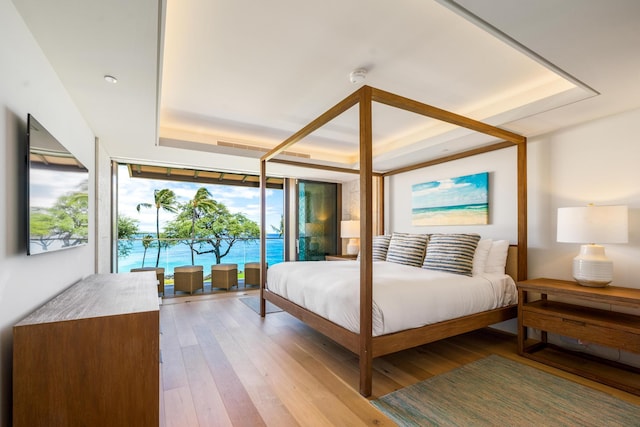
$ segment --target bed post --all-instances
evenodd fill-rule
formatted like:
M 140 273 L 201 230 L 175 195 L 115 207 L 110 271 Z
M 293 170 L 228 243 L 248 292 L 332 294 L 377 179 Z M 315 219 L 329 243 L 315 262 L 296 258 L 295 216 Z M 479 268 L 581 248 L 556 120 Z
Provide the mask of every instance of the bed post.
M 266 172 L 266 160 L 261 160 L 260 163 L 260 282 L 260 309 L 259 307 L 260 316 L 264 318 L 266 313 L 266 303 L 264 297 L 264 291 L 266 280 L 266 189 L 267 185 Z
M 517 145 L 517 162 L 518 166 L 517 177 L 518 181 L 517 185 L 518 199 L 518 275 L 517 280 L 525 280 L 528 278 L 527 265 L 528 230 L 527 219 L 527 161 L 526 137 L 525 140 Z
M 372 257 L 373 212 L 372 205 L 373 192 L 372 169 L 372 93 L 371 87 L 363 86 L 359 103 L 360 137 L 359 159 L 360 163 L 360 234 L 361 238 L 360 253 L 360 323 L 359 346 L 360 384 L 360 394 L 366 397 L 370 396 L 372 392 L 372 284 L 372 272 L 373 268 Z

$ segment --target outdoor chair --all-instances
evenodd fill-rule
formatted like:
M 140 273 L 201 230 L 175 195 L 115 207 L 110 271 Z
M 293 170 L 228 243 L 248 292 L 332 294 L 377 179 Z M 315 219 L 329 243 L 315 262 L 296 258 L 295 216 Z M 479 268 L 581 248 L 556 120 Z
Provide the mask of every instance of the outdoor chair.
M 247 287 L 247 285 L 255 285 L 260 286 L 260 266 L 261 266 L 260 262 L 251 262 L 249 263 L 245 263 L 245 267 L 244 274 L 245 272 L 244 286 Z
M 199 265 L 192 266 L 187 266 L 174 267 L 174 293 L 178 291 L 187 292 L 191 294 L 198 289 L 203 289 L 203 266 Z
M 238 271 L 237 264 L 233 263 L 228 264 L 215 264 L 211 266 L 211 284 L 212 288 L 224 288 L 228 291 L 232 286 L 238 287 Z

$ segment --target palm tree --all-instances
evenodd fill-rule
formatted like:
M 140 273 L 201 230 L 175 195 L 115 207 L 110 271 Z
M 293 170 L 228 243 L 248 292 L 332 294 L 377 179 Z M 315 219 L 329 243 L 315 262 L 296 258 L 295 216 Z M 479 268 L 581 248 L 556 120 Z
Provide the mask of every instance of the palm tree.
M 204 187 L 200 187 L 197 191 L 193 199 L 187 203 L 189 211 L 191 215 L 191 229 L 190 233 L 192 238 L 191 245 L 191 257 L 192 265 L 194 265 L 194 255 L 193 246 L 195 243 L 195 237 L 196 223 L 197 219 L 202 217 L 205 213 L 216 206 L 216 202 L 211 197 L 211 193 Z
M 139 203 L 136 208 L 139 213 L 142 207 L 149 208 L 155 206 L 156 210 L 156 233 L 158 244 L 158 250 L 156 264 L 156 268 L 158 268 L 161 248 L 160 238 L 159 213 L 160 209 L 173 213 L 177 213 L 177 201 L 175 193 L 169 189 L 163 189 L 159 190 L 157 188 L 154 192 L 154 205 L 147 203 Z
M 277 233 L 279 238 L 282 238 L 284 233 L 284 217 L 282 214 L 280 222 L 279 227 L 277 227 L 273 225 L 271 225 L 272 230 Z
M 145 260 L 146 256 L 146 253 L 148 249 L 151 245 L 153 241 L 153 236 L 152 236 L 148 234 L 142 238 L 142 244 L 144 248 L 143 258 L 142 263 L 142 267 L 144 267 Z

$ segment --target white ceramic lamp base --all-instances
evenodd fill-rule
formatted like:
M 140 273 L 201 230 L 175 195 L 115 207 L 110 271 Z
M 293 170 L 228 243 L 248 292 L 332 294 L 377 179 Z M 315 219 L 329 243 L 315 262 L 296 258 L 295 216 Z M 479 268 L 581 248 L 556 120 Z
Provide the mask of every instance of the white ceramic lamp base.
M 359 244 L 358 239 L 354 238 L 350 238 L 348 242 L 346 250 L 348 255 L 357 255 L 359 251 Z
M 605 287 L 613 280 L 613 266 L 612 261 L 608 259 L 605 255 L 604 247 L 593 244 L 588 245 L 582 245 L 579 255 L 574 258 L 573 263 L 573 277 L 581 286 L 596 287 Z

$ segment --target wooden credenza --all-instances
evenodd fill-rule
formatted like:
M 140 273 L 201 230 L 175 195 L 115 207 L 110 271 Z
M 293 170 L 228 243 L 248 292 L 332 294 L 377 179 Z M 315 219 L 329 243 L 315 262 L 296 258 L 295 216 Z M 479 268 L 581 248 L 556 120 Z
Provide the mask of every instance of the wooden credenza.
M 600 358 L 593 355 L 571 351 L 548 342 L 548 332 L 574 338 L 587 343 L 594 343 L 640 355 L 640 315 L 636 314 L 640 306 L 640 289 L 611 286 L 596 288 L 580 286 L 576 282 L 544 278 L 522 281 L 517 284 L 519 292 L 518 309 L 518 350 L 521 355 L 529 358 L 635 394 L 640 395 L 640 368 Z M 617 306 L 630 309 L 628 313 L 597 308 L 585 305 L 581 301 L 609 306 Z M 540 340 L 528 339 L 527 328 L 540 329 Z M 559 299 L 571 299 L 571 303 Z M 540 296 L 532 298 L 530 294 Z
M 93 275 L 75 284 L 45 304 L 14 326 L 13 373 L 13 423 L 14 427 L 29 426 L 159 426 L 159 303 L 157 295 L 157 280 L 154 272 L 111 274 Z

